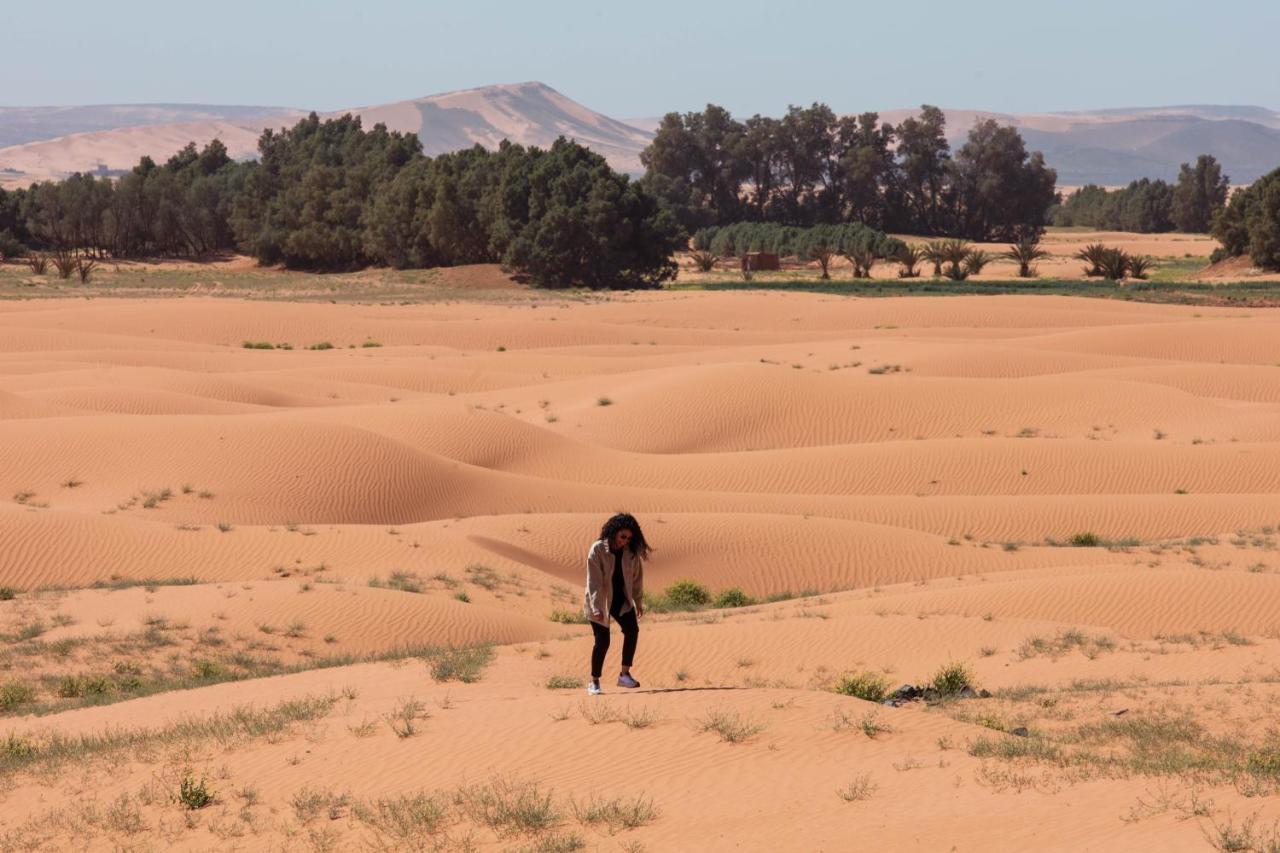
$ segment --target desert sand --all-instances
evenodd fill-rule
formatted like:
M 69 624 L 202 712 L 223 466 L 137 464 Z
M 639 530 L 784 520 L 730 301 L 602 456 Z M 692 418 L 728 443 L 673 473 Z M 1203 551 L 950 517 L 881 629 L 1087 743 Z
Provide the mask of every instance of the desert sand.
M 1207 850 L 1231 837 L 1262 837 L 1280 817 L 1280 745 L 1273 727 L 1280 680 L 1280 312 L 1026 296 L 861 299 L 812 293 L 672 291 L 587 299 L 549 294 L 394 305 L 201 298 L 33 300 L 0 304 L 0 585 L 14 594 L 0 603 L 0 849 L 309 850 L 385 849 L 674 850 Z M 612 686 L 620 641 L 615 632 L 601 698 L 583 695 L 591 632 L 571 618 L 580 608 L 585 552 L 608 514 L 634 511 L 656 549 L 645 573 L 651 593 L 688 578 L 716 593 L 735 586 L 763 604 L 644 615 L 633 692 Z M 833 691 L 849 673 L 920 685 L 957 662 L 990 697 L 887 706 Z M 437 649 L 481 647 L 462 681 Z M 179 797 L 183 780 L 204 781 L 213 801 L 192 810 Z

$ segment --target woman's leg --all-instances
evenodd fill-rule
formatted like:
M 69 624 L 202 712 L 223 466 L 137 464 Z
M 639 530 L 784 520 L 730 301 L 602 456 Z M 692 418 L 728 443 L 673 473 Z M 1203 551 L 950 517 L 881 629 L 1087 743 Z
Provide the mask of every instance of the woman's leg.
M 637 645 L 639 629 L 638 621 L 634 610 L 631 610 L 616 617 L 624 637 L 621 672 L 625 674 L 628 673 L 632 664 Z
M 610 644 L 610 633 L 607 627 L 592 621 L 590 625 L 594 636 L 594 644 L 591 657 L 591 676 L 593 680 L 598 680 L 601 675 L 605 657 Z

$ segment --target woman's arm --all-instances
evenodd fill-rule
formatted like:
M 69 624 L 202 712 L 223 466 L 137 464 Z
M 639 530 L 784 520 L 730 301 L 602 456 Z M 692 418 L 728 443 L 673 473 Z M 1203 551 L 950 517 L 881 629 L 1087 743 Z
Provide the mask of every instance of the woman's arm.
M 587 559 L 586 596 L 588 608 L 594 618 L 599 619 L 604 618 L 601 603 L 601 593 L 604 583 L 603 561 L 598 543 L 594 543 L 588 553 Z
M 637 564 L 636 573 L 633 582 L 633 590 L 632 590 L 637 616 L 642 615 L 644 606 L 643 591 L 643 582 L 644 560 L 637 557 Z

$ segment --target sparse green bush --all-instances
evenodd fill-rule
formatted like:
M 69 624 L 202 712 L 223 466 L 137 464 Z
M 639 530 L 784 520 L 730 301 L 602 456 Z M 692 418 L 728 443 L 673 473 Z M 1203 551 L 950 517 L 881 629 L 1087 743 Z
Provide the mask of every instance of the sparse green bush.
M 471 819 L 492 829 L 500 835 L 507 836 L 519 833 L 540 833 L 554 828 L 562 819 L 550 792 L 544 792 L 536 782 L 521 782 L 504 779 L 497 779 L 487 784 L 464 786 L 455 791 L 454 803 Z
M 585 615 L 580 611 L 568 611 L 556 609 L 551 612 L 549 616 L 550 621 L 561 624 L 587 624 L 589 621 Z
M 843 675 L 833 689 L 837 693 L 862 699 L 873 702 L 880 702 L 888 695 L 889 684 L 888 679 L 878 673 L 868 672 L 860 672 Z
M 206 781 L 203 777 L 197 782 L 192 774 L 186 774 L 181 781 L 178 797 L 179 802 L 189 810 L 198 810 L 204 808 L 213 802 L 214 796 L 207 786 Z
M 731 587 L 720 592 L 714 600 L 714 607 L 719 608 L 734 608 L 750 606 L 756 603 L 754 599 L 749 596 L 739 588 Z
M 1070 538 L 1069 542 L 1072 547 L 1097 547 L 1102 544 L 1102 540 L 1095 534 L 1091 532 L 1076 533 Z
M 0 601 L 9 601 L 14 599 L 17 594 L 17 590 L 11 587 L 5 586 L 0 586 Z
M 715 732 L 723 742 L 732 743 L 738 743 L 746 740 L 763 731 L 764 726 L 740 715 L 736 712 L 730 712 L 722 710 L 709 709 L 704 716 L 698 723 L 698 730 L 704 732 Z
M 975 687 L 975 678 L 970 668 L 962 662 L 952 662 L 942 667 L 936 672 L 931 680 L 930 684 L 942 696 L 951 696 L 957 694 L 966 687 Z
M 582 803 L 573 800 L 571 805 L 575 818 L 584 825 L 606 825 L 612 833 L 622 829 L 633 829 L 650 823 L 657 819 L 660 812 L 651 799 L 640 794 L 631 799 L 617 798 L 607 800 L 594 798 Z
M 34 701 L 36 694 L 34 688 L 24 682 L 12 681 L 0 686 L 0 711 L 9 711 Z
M 663 595 L 664 600 L 674 609 L 690 609 L 707 605 L 711 600 L 710 594 L 706 587 L 686 578 L 675 582 L 666 589 Z
M 484 668 L 493 660 L 494 652 L 491 646 L 480 646 L 451 649 L 432 650 L 424 655 L 430 665 L 432 677 L 437 681 L 457 680 L 466 683 L 473 683 L 480 679 Z
M 583 687 L 584 683 L 582 677 L 561 674 L 551 676 L 546 683 L 546 688 L 554 690 L 567 689 L 577 689 Z

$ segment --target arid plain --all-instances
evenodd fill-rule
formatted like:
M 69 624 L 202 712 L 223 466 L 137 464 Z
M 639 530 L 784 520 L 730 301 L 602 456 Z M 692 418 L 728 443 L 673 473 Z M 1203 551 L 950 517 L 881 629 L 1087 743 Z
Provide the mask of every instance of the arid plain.
M 14 300 L 0 308 L 0 588 L 0 794 L 0 847 L 6 849 L 1209 850 L 1241 837 L 1261 844 L 1280 815 L 1280 549 L 1280 310 L 1146 304 L 1050 296 L 957 296 L 861 299 L 817 293 L 685 291 L 557 295 L 509 288 L 407 305 L 188 298 Z M 591 634 L 571 617 L 580 607 L 584 555 L 605 516 L 622 508 L 637 514 L 655 548 L 645 585 L 656 594 L 678 579 L 747 593 L 758 605 L 645 615 L 635 671 L 644 687 L 588 700 L 582 689 Z M 884 706 L 834 691 L 850 674 L 918 685 L 958 663 L 989 696 Z

